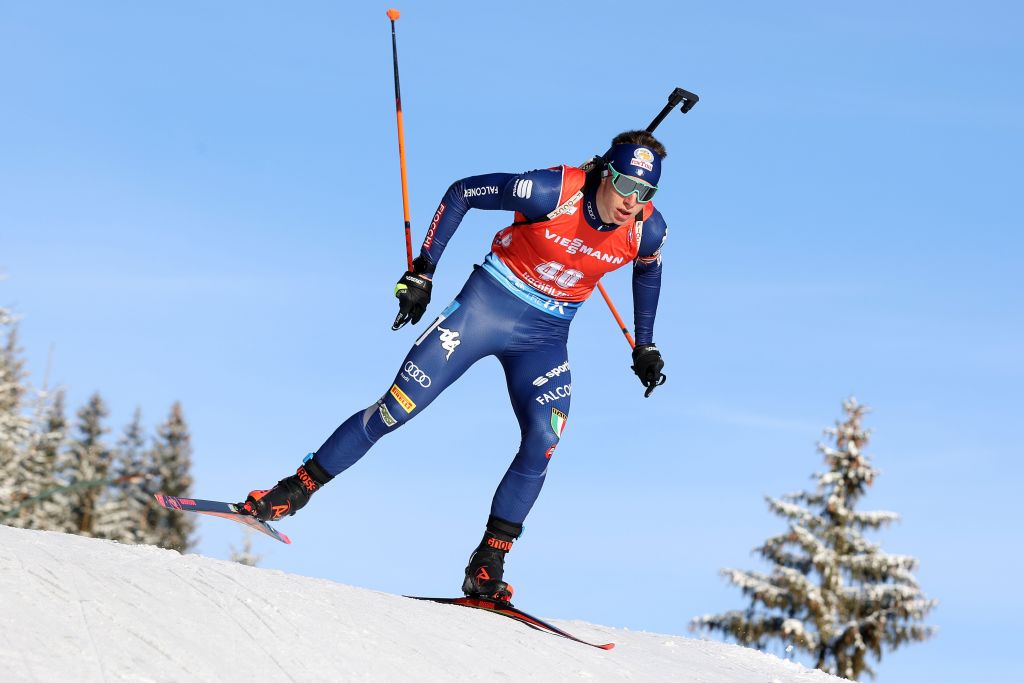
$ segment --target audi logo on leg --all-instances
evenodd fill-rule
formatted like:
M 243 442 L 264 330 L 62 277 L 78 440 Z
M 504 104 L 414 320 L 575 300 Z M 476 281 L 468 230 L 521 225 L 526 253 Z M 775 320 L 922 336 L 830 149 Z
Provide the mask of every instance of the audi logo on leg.
M 431 378 L 411 361 L 407 361 L 404 367 L 404 372 L 424 388 L 428 388 L 431 384 Z

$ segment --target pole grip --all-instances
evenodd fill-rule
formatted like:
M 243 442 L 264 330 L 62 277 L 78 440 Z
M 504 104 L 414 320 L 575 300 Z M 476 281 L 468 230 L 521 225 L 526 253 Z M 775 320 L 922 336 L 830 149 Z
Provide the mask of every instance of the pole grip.
M 659 113 L 646 128 L 647 132 L 652 133 L 675 107 L 682 103 L 681 113 L 685 114 L 699 101 L 699 97 L 695 94 L 677 86 L 668 97 L 668 102 Z

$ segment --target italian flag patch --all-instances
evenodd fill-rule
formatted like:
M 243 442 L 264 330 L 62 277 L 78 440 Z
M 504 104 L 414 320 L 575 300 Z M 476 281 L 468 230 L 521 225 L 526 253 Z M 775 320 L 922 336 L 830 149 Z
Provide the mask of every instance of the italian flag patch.
M 567 421 L 567 415 L 563 412 L 555 408 L 553 408 L 551 412 L 551 425 L 552 429 L 557 436 L 560 437 Z

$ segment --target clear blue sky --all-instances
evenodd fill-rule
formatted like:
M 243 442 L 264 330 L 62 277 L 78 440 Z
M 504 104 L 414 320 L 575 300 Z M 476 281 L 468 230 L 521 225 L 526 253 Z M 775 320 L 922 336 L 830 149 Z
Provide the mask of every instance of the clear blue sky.
M 917 556 L 923 589 L 942 602 L 929 621 L 942 629 L 936 640 L 885 657 L 880 682 L 988 679 L 1015 666 L 1024 562 L 1018 500 L 1024 479 L 1019 433 L 1024 336 L 1020 178 L 1024 120 L 1020 10 L 1012 3 L 757 3 L 591 2 L 405 3 L 398 25 L 412 215 L 417 244 L 442 192 L 457 177 L 583 161 L 622 129 L 646 126 L 675 85 L 700 93 L 701 102 L 685 117 L 675 112 L 658 130 L 669 151 L 657 204 L 671 226 L 656 334 L 670 380 L 647 401 L 629 367 L 628 349 L 599 298 L 577 315 L 569 347 L 575 388 L 569 422 L 543 494 L 507 564 L 522 607 L 546 615 L 680 634 L 692 616 L 746 605 L 716 573 L 720 567 L 759 568 L 749 549 L 783 528 L 762 498 L 804 488 L 821 465 L 814 446 L 850 393 L 873 407 L 871 455 L 882 473 L 863 508 L 895 510 L 904 521 L 876 537 L 886 551 Z M 180 399 L 194 434 L 196 496 L 233 499 L 290 473 L 344 418 L 381 395 L 422 325 L 392 332 L 394 282 L 405 267 L 387 5 L 327 3 L 41 2 L 0 5 L 0 302 L 23 315 L 21 334 L 34 381 L 41 384 L 52 348 L 51 384 L 65 385 L 74 410 L 98 389 L 110 404 L 117 431 L 140 405 L 150 428 Z M 265 566 L 398 593 L 443 594 L 457 591 L 466 558 L 482 532 L 492 492 L 517 447 L 518 433 L 497 363 L 483 361 L 408 427 L 391 436 L 281 528 L 296 539 L 290 548 L 256 539 Z M 450 301 L 507 216 L 480 212 L 467 217 L 440 264 L 431 315 Z M 219 558 L 242 539 L 234 524 L 203 522 L 199 552 Z M 627 271 L 606 280 L 622 311 L 631 312 Z

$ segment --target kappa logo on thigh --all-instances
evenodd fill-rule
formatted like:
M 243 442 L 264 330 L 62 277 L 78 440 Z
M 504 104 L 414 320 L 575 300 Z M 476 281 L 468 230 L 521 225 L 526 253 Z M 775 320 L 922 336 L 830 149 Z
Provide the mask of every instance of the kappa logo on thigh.
M 413 346 L 420 346 L 443 321 L 457 310 L 461 305 L 457 300 L 451 302 L 433 322 L 420 336 L 415 342 Z
M 445 360 L 448 361 L 461 342 L 459 331 L 454 331 L 438 326 L 437 329 L 440 333 L 440 340 L 442 348 L 446 352 Z

